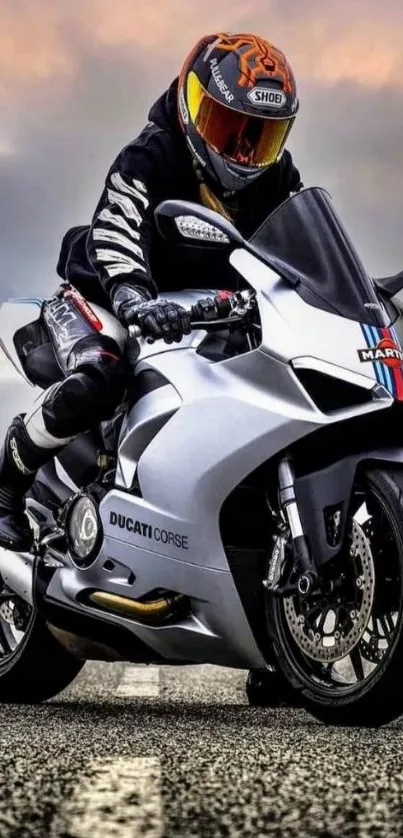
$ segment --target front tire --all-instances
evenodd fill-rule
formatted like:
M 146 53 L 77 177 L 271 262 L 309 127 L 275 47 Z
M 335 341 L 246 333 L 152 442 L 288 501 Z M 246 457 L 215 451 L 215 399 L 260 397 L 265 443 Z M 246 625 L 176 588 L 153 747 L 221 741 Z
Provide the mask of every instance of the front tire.
M 403 497 L 403 471 L 373 469 L 364 472 L 354 486 L 349 519 L 350 532 L 341 558 L 330 572 L 344 580 L 339 585 L 339 596 L 336 600 L 334 584 L 328 602 L 319 597 L 310 604 L 295 597 L 287 600 L 270 595 L 267 605 L 267 617 L 277 663 L 290 684 L 299 692 L 302 704 L 316 717 L 327 724 L 377 727 L 392 721 L 403 714 Z M 326 635 L 326 621 L 334 625 Z
M 77 659 L 64 649 L 51 633 L 42 617 L 33 609 L 17 598 L 10 594 L 10 600 L 5 599 L 3 592 L 0 608 L 0 703 L 38 703 L 55 696 L 67 687 L 76 677 L 84 665 L 84 661 Z

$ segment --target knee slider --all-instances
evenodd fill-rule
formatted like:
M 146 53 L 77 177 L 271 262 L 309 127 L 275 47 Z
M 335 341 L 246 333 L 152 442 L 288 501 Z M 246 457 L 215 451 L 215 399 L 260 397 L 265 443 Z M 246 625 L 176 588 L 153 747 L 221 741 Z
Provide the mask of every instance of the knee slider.
M 71 351 L 67 360 L 67 373 L 74 373 L 89 368 L 94 368 L 107 377 L 117 375 L 123 365 L 122 355 L 120 349 L 116 343 L 112 338 L 98 333 L 94 333 L 78 341 Z
M 123 397 L 125 385 L 125 368 L 120 349 L 112 338 L 97 334 L 93 334 L 79 341 L 71 353 L 68 362 L 68 368 L 75 372 L 85 374 L 92 382 L 88 384 L 88 388 L 95 391 L 99 409 L 98 413 L 100 419 L 109 418 L 110 414 L 114 411 Z
M 125 384 L 124 365 L 120 354 L 116 351 L 114 342 L 112 351 L 100 349 L 98 339 L 98 352 L 91 363 L 89 356 L 81 355 L 80 367 L 52 390 L 42 407 L 45 426 L 51 434 L 60 437 L 84 432 L 100 422 L 111 417 L 123 399 Z

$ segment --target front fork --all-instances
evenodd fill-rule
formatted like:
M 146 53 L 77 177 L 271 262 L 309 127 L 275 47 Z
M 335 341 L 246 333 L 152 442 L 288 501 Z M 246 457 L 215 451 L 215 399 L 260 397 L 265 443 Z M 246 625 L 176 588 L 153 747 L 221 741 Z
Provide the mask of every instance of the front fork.
M 295 493 L 295 474 L 292 460 L 290 456 L 284 456 L 279 465 L 278 477 L 280 506 L 287 520 L 291 537 L 292 565 L 291 571 L 287 576 L 287 580 L 283 581 L 283 573 L 279 579 L 273 568 L 269 574 L 271 580 L 266 580 L 266 587 L 271 589 L 279 595 L 298 593 L 303 596 L 310 594 L 318 585 L 318 574 L 310 552 L 308 543 L 303 530 Z M 284 544 L 284 536 L 279 536 L 281 538 Z

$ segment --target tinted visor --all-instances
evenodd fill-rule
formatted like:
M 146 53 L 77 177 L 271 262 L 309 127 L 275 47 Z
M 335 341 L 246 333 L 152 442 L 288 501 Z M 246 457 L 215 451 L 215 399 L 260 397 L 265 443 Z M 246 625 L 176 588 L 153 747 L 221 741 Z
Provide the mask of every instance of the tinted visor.
M 254 117 L 232 109 L 216 101 L 202 86 L 196 74 L 192 71 L 188 76 L 187 89 L 187 102 L 192 123 L 204 141 L 224 158 L 236 163 L 253 167 L 264 167 L 275 163 L 281 155 L 294 118 L 278 119 L 270 117 Z

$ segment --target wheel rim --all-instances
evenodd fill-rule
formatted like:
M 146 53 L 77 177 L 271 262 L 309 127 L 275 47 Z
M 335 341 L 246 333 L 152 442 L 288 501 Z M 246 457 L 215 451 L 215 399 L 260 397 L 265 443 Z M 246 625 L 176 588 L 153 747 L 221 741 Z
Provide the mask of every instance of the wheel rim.
M 341 660 L 353 650 L 365 632 L 373 603 L 375 583 L 375 571 L 372 553 L 369 542 L 362 527 L 354 520 L 352 526 L 352 535 L 350 553 L 355 575 L 355 584 L 350 584 L 351 589 L 346 598 L 337 590 L 326 597 L 314 597 L 310 599 L 291 597 L 284 600 L 284 611 L 289 630 L 296 643 L 307 656 L 318 662 L 334 662 Z
M 402 613 L 402 577 L 399 560 L 400 538 L 393 518 L 383 497 L 374 489 L 356 487 L 353 495 L 347 547 L 344 558 L 333 567 L 325 567 L 327 590 L 326 596 L 307 598 L 304 602 L 299 596 L 277 601 L 275 605 L 278 617 L 277 623 L 283 647 L 300 681 L 318 693 L 340 695 L 359 691 L 362 687 L 375 678 L 393 649 L 399 632 Z M 328 615 L 332 612 L 333 625 L 329 624 Z
M 33 615 L 33 610 L 30 606 L 15 595 L 10 592 L 4 591 L 0 593 L 0 665 L 4 663 L 16 654 L 26 635 L 31 620 Z

